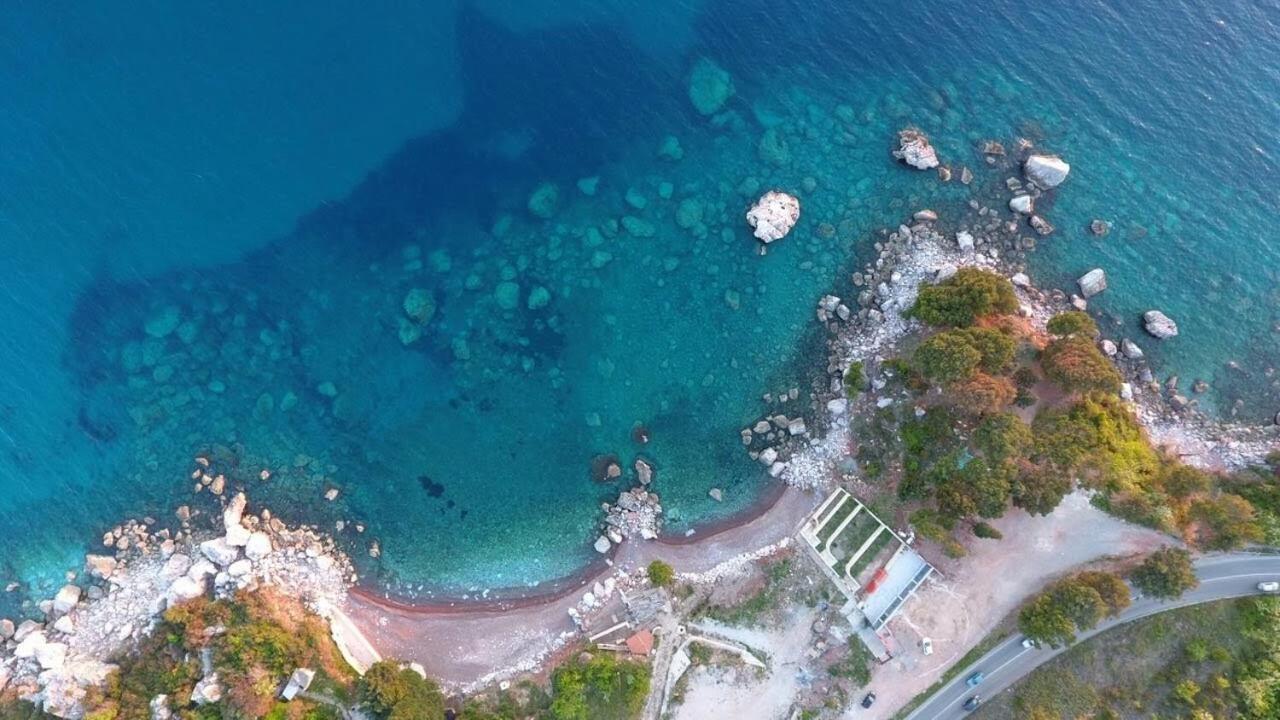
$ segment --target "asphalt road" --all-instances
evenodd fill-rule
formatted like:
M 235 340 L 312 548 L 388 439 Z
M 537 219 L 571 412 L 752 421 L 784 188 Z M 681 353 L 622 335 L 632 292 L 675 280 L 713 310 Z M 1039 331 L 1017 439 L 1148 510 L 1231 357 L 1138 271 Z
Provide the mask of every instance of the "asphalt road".
M 1063 652 L 1067 648 L 1026 648 L 1022 646 L 1023 635 L 1015 634 L 964 669 L 913 712 L 905 720 L 952 720 L 969 715 L 962 707 L 967 699 L 976 694 L 984 699 L 992 697 L 1011 686 L 1039 666 Z M 1090 631 L 1079 634 L 1077 642 L 1081 642 L 1118 625 L 1172 609 L 1217 600 L 1259 594 L 1257 584 L 1265 580 L 1280 580 L 1280 555 L 1262 555 L 1246 553 L 1205 556 L 1194 564 L 1201 585 L 1175 601 L 1160 601 L 1144 597 L 1135 600 L 1131 606 L 1117 616 L 1106 620 Z M 966 681 L 974 672 L 982 672 L 985 679 L 975 688 L 968 687 Z

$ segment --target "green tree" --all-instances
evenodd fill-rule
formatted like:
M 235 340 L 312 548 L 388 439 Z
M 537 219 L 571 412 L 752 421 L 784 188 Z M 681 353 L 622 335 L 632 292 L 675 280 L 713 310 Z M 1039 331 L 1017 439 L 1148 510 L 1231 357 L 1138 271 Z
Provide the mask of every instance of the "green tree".
M 1006 412 L 987 415 L 974 431 L 973 440 L 976 448 L 984 454 L 988 461 L 997 464 L 1023 457 L 1030 448 L 1032 443 L 1031 428 L 1014 414 Z
M 1046 325 L 1048 332 L 1059 337 L 1065 337 L 1071 335 L 1076 335 L 1095 340 L 1100 334 L 1096 322 L 1084 312 L 1072 310 L 1060 313 L 1050 318 Z
M 1018 303 L 1012 284 L 1002 276 L 988 271 L 975 268 L 962 268 L 955 275 L 940 283 L 921 287 L 916 302 L 910 311 L 911 315 L 930 325 L 962 327 L 972 325 L 978 317 L 998 313 L 1010 314 L 1017 311 Z
M 375 716 L 387 720 L 438 720 L 444 716 L 444 698 L 437 684 L 423 677 L 413 670 L 401 667 L 393 661 L 383 660 L 373 664 L 360 680 L 359 689 L 362 699 Z
M 927 338 L 916 350 L 914 356 L 915 361 L 922 374 L 931 380 L 945 384 L 952 383 L 970 377 L 978 367 L 982 360 L 982 355 L 961 333 L 954 331 L 944 331 Z
M 1199 582 L 1195 575 L 1189 551 L 1180 548 L 1164 547 L 1150 554 L 1132 573 L 1133 584 L 1145 594 L 1156 598 L 1173 599 L 1182 596 L 1185 592 L 1198 586 Z
M 1091 339 L 1081 335 L 1070 335 L 1052 341 L 1044 350 L 1041 357 L 1041 365 L 1047 377 L 1068 392 L 1079 393 L 1091 392 L 1116 393 L 1120 390 L 1121 377 L 1113 363 L 1103 355 Z
M 654 560 L 647 566 L 647 574 L 650 581 L 655 587 L 666 587 L 671 585 L 674 580 L 674 570 L 670 564 L 660 560 Z

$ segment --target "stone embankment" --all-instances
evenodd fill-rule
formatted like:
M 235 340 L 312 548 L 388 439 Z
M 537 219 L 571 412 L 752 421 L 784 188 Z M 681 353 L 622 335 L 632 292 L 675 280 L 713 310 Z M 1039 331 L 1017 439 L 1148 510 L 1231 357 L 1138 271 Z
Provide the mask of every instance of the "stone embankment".
M 154 628 L 167 607 L 210 594 L 225 598 L 240 590 L 270 586 L 303 602 L 326 619 L 342 611 L 348 588 L 357 580 L 351 564 L 327 536 L 307 527 L 289 527 L 265 508 L 251 515 L 243 492 L 228 497 L 217 515 L 207 515 L 184 505 L 176 511 L 176 528 L 161 528 L 153 518 L 126 522 L 103 535 L 104 552 L 87 555 L 82 573 L 69 573 L 68 582 L 54 597 L 39 604 L 39 613 L 18 623 L 0 619 L 0 691 L 8 689 L 57 716 L 74 719 L 85 715 L 84 700 L 89 689 L 104 682 L 114 667 L 112 661 L 135 648 Z M 198 688 L 204 696 L 221 694 L 216 678 L 210 676 Z

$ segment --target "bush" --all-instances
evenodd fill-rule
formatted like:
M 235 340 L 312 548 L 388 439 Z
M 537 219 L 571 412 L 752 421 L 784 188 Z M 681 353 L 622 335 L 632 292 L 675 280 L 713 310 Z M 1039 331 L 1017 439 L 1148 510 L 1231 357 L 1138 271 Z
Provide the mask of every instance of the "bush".
M 438 720 L 445 716 L 444 698 L 438 686 L 432 681 L 425 679 L 413 670 L 401 667 L 393 661 L 383 660 L 372 665 L 359 682 L 361 697 L 376 717 L 388 720 Z
M 843 377 L 844 388 L 847 398 L 852 399 L 862 392 L 865 386 L 866 382 L 864 371 L 864 364 L 860 361 L 855 361 L 850 364 Z
M 671 565 L 660 560 L 654 560 L 648 566 L 646 571 L 649 579 L 652 584 L 657 587 L 667 587 L 671 585 L 674 580 L 674 570 Z
M 1092 340 L 1080 335 L 1071 335 L 1053 341 L 1045 349 L 1041 358 L 1041 363 L 1047 377 L 1068 392 L 1077 393 L 1095 392 L 1118 393 L 1122 379 L 1112 362 L 1101 353 Z
M 973 532 L 976 537 L 987 539 L 1001 540 L 1003 536 L 1001 532 L 986 522 L 977 522 L 973 527 Z
M 1133 583 L 1145 594 L 1160 599 L 1174 599 L 1182 596 L 1185 592 L 1198 586 L 1199 582 L 1195 575 L 1189 552 L 1178 548 L 1165 547 L 1153 552 L 1132 573 Z
M 1032 445 L 1032 436 L 1030 427 L 1017 416 L 1011 413 L 1000 413 L 987 416 L 976 428 L 973 435 L 973 441 L 977 449 L 982 452 L 989 461 L 996 464 L 1023 457 Z
M 1083 311 L 1067 311 L 1056 315 L 1047 322 L 1046 329 L 1052 334 L 1059 337 L 1075 335 L 1090 339 L 1096 339 L 1100 334 L 1096 322 Z
M 998 412 L 1009 405 L 1015 399 L 1017 392 L 1009 378 L 994 376 L 979 372 L 952 385 L 947 394 L 950 403 L 965 412 L 974 415 L 983 415 Z
M 649 690 L 650 670 L 646 664 L 619 660 L 611 654 L 600 654 L 585 660 L 575 660 L 558 667 L 552 675 L 553 698 L 549 715 L 554 720 L 630 720 L 640 713 Z
M 946 331 L 927 338 L 915 351 L 914 358 L 917 366 L 925 377 L 937 382 L 948 384 L 971 377 L 982 361 L 982 355 L 963 334 L 955 331 Z
M 1010 314 L 1017 311 L 1018 304 L 1012 284 L 1005 278 L 995 273 L 975 268 L 962 268 L 955 275 L 940 283 L 921 287 L 916 302 L 908 313 L 929 325 L 961 327 L 972 325 L 978 317 L 998 313 Z

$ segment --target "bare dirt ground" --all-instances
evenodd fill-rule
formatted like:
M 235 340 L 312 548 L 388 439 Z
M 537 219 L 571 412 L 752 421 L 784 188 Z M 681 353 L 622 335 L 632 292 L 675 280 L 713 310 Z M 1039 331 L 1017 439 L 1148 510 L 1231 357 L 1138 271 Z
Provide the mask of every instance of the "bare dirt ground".
M 1070 494 L 1050 516 L 1031 516 L 1016 508 L 994 524 L 1005 536 L 1001 541 L 974 541 L 966 558 L 941 564 L 941 577 L 935 575 L 890 625 L 898 646 L 894 660 L 876 669 L 868 689 L 879 696 L 874 709 L 850 711 L 846 717 L 863 719 L 886 718 L 941 677 L 943 672 L 986 636 L 1027 597 L 1055 577 L 1081 565 L 1098 559 L 1143 554 L 1174 541 L 1164 534 L 1121 521 L 1092 506 L 1083 493 Z M 932 638 L 934 653 L 926 657 L 918 650 L 923 637 Z
M 578 590 L 528 606 L 505 610 L 485 609 L 440 611 L 391 606 L 368 596 L 352 594 L 346 612 L 382 655 L 420 664 L 450 689 L 465 689 L 521 672 L 531 671 L 551 653 L 577 634 L 567 611 L 578 602 L 583 592 L 598 578 L 591 577 Z M 639 571 L 654 559 L 664 559 L 681 574 L 715 574 L 716 568 L 736 558 L 791 537 L 805 517 L 821 499 L 817 494 L 789 489 L 761 515 L 698 540 L 677 545 L 631 540 L 625 542 L 615 557 L 610 573 Z
M 793 605 L 787 609 L 780 622 L 767 629 L 739 628 L 710 623 L 699 624 L 715 634 L 767 652 L 769 656 L 768 670 L 760 671 L 738 665 L 695 666 L 690 668 L 683 701 L 669 712 L 671 720 L 704 720 L 708 718 L 751 718 L 755 720 L 773 720 L 787 717 L 793 703 L 806 683 L 800 669 L 806 662 L 805 651 L 812 646 L 812 624 L 820 613 L 806 607 Z

